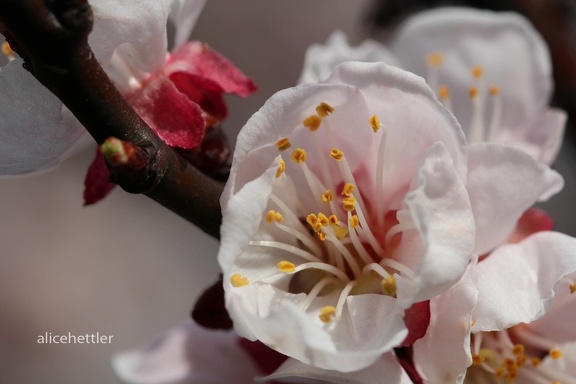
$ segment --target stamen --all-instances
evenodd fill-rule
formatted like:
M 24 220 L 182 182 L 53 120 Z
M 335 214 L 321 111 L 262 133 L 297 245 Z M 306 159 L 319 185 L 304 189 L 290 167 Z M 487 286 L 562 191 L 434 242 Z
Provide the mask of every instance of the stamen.
M 320 105 L 317 106 L 316 109 L 317 114 L 321 117 L 325 117 L 327 116 L 334 111 L 334 108 L 328 104 L 324 102 L 321 102 Z
M 441 53 L 435 52 L 437 53 L 432 53 L 428 55 L 427 54 L 426 61 L 429 66 L 436 67 L 440 67 L 443 63 L 443 56 Z
M 322 322 L 327 323 L 331 322 L 335 318 L 337 311 L 336 307 L 332 306 L 326 306 L 322 308 L 321 308 L 319 317 Z
M 271 210 L 267 212 L 265 219 L 267 223 L 280 222 L 284 221 L 283 220 L 283 218 L 281 214 L 280 213 L 273 210 Z
M 362 260 L 367 264 L 372 264 L 373 260 L 364 247 L 359 239 L 355 229 L 359 225 L 359 220 L 357 215 L 352 216 L 349 212 L 348 214 L 349 222 L 349 230 L 350 238 L 354 247 L 354 248 L 359 255 Z M 381 266 L 382 270 L 384 270 Z M 363 269 L 363 273 L 365 272 Z
M 307 154 L 305 150 L 301 148 L 298 148 L 292 152 L 291 159 L 296 163 L 304 163 L 306 160 Z
M 381 124 L 377 115 L 374 115 L 370 117 L 369 122 L 370 125 L 373 130 L 374 133 L 377 133 L 381 126 Z
M 326 277 L 322 279 L 317 283 L 315 285 L 310 291 L 307 295 L 305 301 L 301 304 L 301 308 L 305 311 L 311 304 L 314 300 L 327 285 L 335 281 L 336 280 L 332 277 Z
M 408 278 L 408 279 L 415 280 L 415 273 L 409 268 L 394 259 L 386 258 L 382 260 L 381 259 L 380 264 L 384 267 L 388 267 L 393 269 L 397 271 L 402 275 Z
M 479 79 L 483 76 L 484 72 L 483 68 L 480 66 L 474 66 L 471 71 L 471 74 L 474 79 Z
M 385 216 L 384 211 L 383 187 L 384 188 L 383 182 L 384 162 L 385 149 L 387 140 L 387 129 L 383 129 L 379 144 L 378 151 L 376 173 L 376 213 L 378 226 L 383 229 Z
M 551 350 L 550 348 L 549 354 L 552 359 L 559 359 L 563 357 L 563 354 L 561 350 L 557 348 L 552 348 Z
M 346 274 L 340 269 L 329 264 L 322 262 L 309 262 L 296 266 L 294 273 L 296 273 L 306 269 L 316 269 L 324 271 L 329 273 L 333 275 L 342 281 L 349 282 L 350 280 Z
M 332 191 L 330 190 L 328 190 L 321 195 L 321 199 L 324 203 L 328 203 L 332 201 L 333 201 L 334 197 Z
M 346 183 L 343 187 L 341 194 L 349 197 L 354 191 L 355 187 L 354 185 L 350 183 Z
M 350 281 L 344 288 L 340 294 L 337 304 L 336 309 L 337 307 L 336 318 L 336 319 L 340 319 L 344 305 L 347 297 L 356 284 L 356 281 Z
M 388 277 L 383 279 L 381 283 L 381 288 L 383 293 L 388 296 L 395 297 L 397 292 L 397 286 L 395 277 L 393 275 L 389 275 Z
M 442 103 L 447 109 L 451 110 L 452 105 L 451 104 L 451 96 L 450 89 L 445 85 L 440 85 L 438 90 L 439 98 Z
M 290 139 L 286 137 L 277 141 L 275 144 L 280 151 L 283 151 L 289 148 L 290 148 L 291 144 Z
M 472 86 L 469 90 L 469 94 L 473 104 L 473 111 L 471 120 L 470 125 L 470 130 L 468 139 L 470 143 L 480 142 L 484 141 L 484 111 L 482 99 L 479 94 L 478 87 Z
M 355 210 L 358 217 L 360 221 L 362 227 L 360 233 L 364 234 L 364 236 L 369 243 L 377 254 L 382 255 L 384 254 L 383 250 L 379 244 L 375 237 L 371 231 L 363 211 L 362 207 L 358 205 L 359 206 L 355 206 Z M 354 194 L 349 198 L 355 198 Z
M 275 226 L 280 229 L 293 236 L 302 242 L 306 246 L 315 254 L 321 254 L 321 250 L 319 246 L 313 241 L 308 232 L 303 233 L 292 227 L 281 224 L 274 222 Z
M 499 129 L 501 125 L 502 105 L 502 100 L 500 96 L 500 89 L 496 86 L 492 86 L 488 89 L 492 99 L 492 115 L 490 124 L 488 132 L 487 141 L 495 141 Z
M 241 275 L 237 273 L 235 274 L 233 274 L 230 278 L 230 283 L 235 287 L 241 287 L 249 284 L 249 280 L 244 276 Z
M 320 126 L 322 122 L 322 118 L 320 116 L 316 115 L 312 115 L 303 120 L 303 125 L 306 127 L 311 131 L 313 132 L 317 130 Z
M 406 222 L 404 223 L 399 223 L 390 228 L 386 234 L 385 239 L 385 244 L 388 245 L 394 236 L 400 233 L 411 230 L 417 230 L 416 224 L 413 222 Z
M 361 271 L 359 265 L 354 257 L 347 248 L 343 245 L 341 241 L 338 240 L 333 231 L 329 231 L 326 234 L 326 239 L 336 247 L 336 248 L 344 258 L 350 267 L 356 279 L 361 276 Z
M 336 160 L 339 161 L 341 161 L 344 156 L 344 153 L 338 149 L 337 148 L 333 148 L 330 153 L 330 156 Z
M 282 272 L 288 274 L 294 273 L 296 268 L 294 264 L 288 261 L 283 260 L 278 263 L 277 264 L 278 269 Z
M 352 228 L 356 228 L 359 224 L 359 219 L 357 215 L 352 215 L 349 220 L 349 223 Z
M 356 200 L 354 197 L 350 196 L 343 199 L 342 202 L 343 209 L 349 212 L 353 211 L 355 208 Z
M 298 247 L 287 244 L 280 242 L 264 240 L 254 240 L 250 241 L 250 245 L 264 247 L 273 248 L 285 251 L 309 261 L 322 263 L 322 260 L 316 256 Z
M 432 89 L 436 89 L 438 85 L 439 70 L 443 63 L 444 59 L 442 53 L 430 53 L 426 58 L 426 62 L 428 66 L 428 75 L 426 79 L 428 84 L 430 85 Z
M 279 164 L 276 173 L 275 177 L 278 178 L 282 177 L 281 176 L 284 172 L 286 168 L 286 165 L 284 161 L 285 160 L 279 159 Z

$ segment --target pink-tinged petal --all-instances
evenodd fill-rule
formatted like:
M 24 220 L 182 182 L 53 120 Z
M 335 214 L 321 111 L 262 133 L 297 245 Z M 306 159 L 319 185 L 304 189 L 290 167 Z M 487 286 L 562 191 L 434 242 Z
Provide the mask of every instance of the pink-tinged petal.
M 439 142 L 433 145 L 422 157 L 422 165 L 414 181 L 414 185 L 404 199 L 410 213 L 405 210 L 399 211 L 397 216 L 401 225 L 416 227 L 417 231 L 407 231 L 402 234 L 402 240 L 392 256 L 415 271 L 415 279 L 418 289 L 413 301 L 422 301 L 434 297 L 458 281 L 466 269 L 473 252 L 475 233 L 474 220 L 471 214 L 470 202 L 465 186 L 458 176 L 451 158 L 443 144 Z
M 420 373 L 427 383 L 444 384 L 462 383 L 467 367 L 471 364 L 470 341 L 471 313 L 477 301 L 478 293 L 476 286 L 476 260 L 472 260 L 462 278 L 451 288 L 439 296 L 430 301 L 431 311 L 431 321 L 426 334 L 423 338 L 415 342 L 413 349 L 414 360 Z
M 207 0 L 175 0 L 172 4 L 171 11 L 169 17 L 173 21 L 175 28 L 175 37 L 174 46 L 178 47 L 187 41 L 196 22 Z
M 151 343 L 142 348 L 123 352 L 113 357 L 113 369 L 122 381 L 129 384 L 177 384 L 230 383 L 247 384 L 252 383 L 259 374 L 258 370 L 249 357 L 239 345 L 237 335 L 232 332 L 206 330 L 194 324 L 190 323 L 168 331 Z
M 189 42 L 177 49 L 168 59 L 164 71 L 166 75 L 170 76 L 174 73 L 179 72 L 183 72 L 203 78 L 217 84 L 224 93 L 230 93 L 245 97 L 258 90 L 250 78 L 247 77 L 227 59 L 204 43 L 198 42 Z
M 22 67 L 23 60 L 15 59 L 0 69 L 0 175 L 18 174 L 47 169 L 58 164 L 66 152 L 82 135 L 85 131 L 74 117 L 64 114 L 62 102 L 57 98 L 26 71 Z
M 188 149 L 197 147 L 203 138 L 205 127 L 205 121 L 202 111 L 198 105 L 192 101 L 184 94 L 177 90 L 173 83 L 160 73 L 152 77 L 146 85 L 139 91 L 127 98 L 137 112 L 165 143 L 173 147 Z
M 576 248 L 576 239 L 556 232 L 539 232 L 527 238 L 520 243 L 504 245 L 498 248 L 478 264 L 478 288 L 479 294 L 478 303 L 473 313 L 474 331 L 486 331 L 501 330 L 509 328 L 520 323 L 529 323 L 543 316 L 551 305 L 556 291 L 563 286 L 557 286 L 563 277 L 576 271 L 576 258 L 573 253 Z
M 452 109 L 466 131 L 472 116 L 472 103 L 468 94 L 468 89 L 473 83 L 471 71 L 474 66 L 480 66 L 484 69 L 483 82 L 486 86 L 495 85 L 500 88 L 503 103 L 502 116 L 502 127 L 509 129 L 528 123 L 537 114 L 545 108 L 550 99 L 552 86 L 550 58 L 546 44 L 527 20 L 514 13 L 479 11 L 467 8 L 440 8 L 411 17 L 398 31 L 392 50 L 397 56 L 405 69 L 421 75 L 426 75 L 430 72 L 425 59 L 429 53 L 443 53 L 443 63 L 439 71 L 439 80 L 433 85 L 446 84 L 451 90 Z M 490 121 L 487 110 L 486 121 Z
M 218 119 L 223 119 L 227 117 L 228 111 L 223 95 L 223 89 L 215 82 L 200 76 L 184 72 L 175 72 L 170 75 L 169 79 L 180 92 L 186 95 L 191 102 L 198 104 L 203 111 L 212 116 Z
M 475 252 L 482 254 L 489 251 L 506 240 L 513 232 L 517 221 L 526 210 L 538 201 L 544 201 L 563 188 L 563 179 L 558 173 L 547 166 L 538 162 L 523 152 L 499 145 L 483 143 L 478 143 L 470 145 L 468 164 L 469 173 L 467 186 L 476 222 L 476 243 Z
M 84 205 L 86 206 L 94 204 L 106 197 L 116 185 L 109 182 L 109 171 L 102 154 L 97 148 L 95 157 L 89 167 L 84 182 L 84 189 L 83 193 Z
M 324 383 L 345 384 L 410 384 L 412 383 L 397 361 L 392 353 L 386 353 L 370 367 L 355 372 L 343 373 L 332 370 L 325 370 L 304 364 L 294 359 L 287 360 L 277 371 L 263 379 L 276 382 L 284 383 L 320 384 Z
M 305 57 L 304 68 L 298 83 L 313 83 L 326 80 L 330 75 L 333 69 L 339 64 L 348 61 L 375 62 L 381 62 L 393 65 L 398 66 L 397 60 L 386 47 L 373 40 L 366 40 L 360 45 L 355 47 L 351 47 L 347 40 L 346 34 L 340 30 L 336 30 L 330 35 L 325 44 L 313 44 L 307 49 Z
M 516 243 L 535 233 L 543 231 L 551 231 L 554 227 L 554 221 L 547 213 L 537 208 L 531 208 L 524 212 L 518 221 L 515 229 L 511 236 L 508 238 L 507 243 Z
M 414 342 L 421 338 L 425 335 L 429 325 L 431 316 L 430 309 L 430 301 L 423 301 L 414 304 L 405 311 L 404 321 L 409 332 L 409 334 L 403 342 L 401 347 L 408 347 L 414 344 Z

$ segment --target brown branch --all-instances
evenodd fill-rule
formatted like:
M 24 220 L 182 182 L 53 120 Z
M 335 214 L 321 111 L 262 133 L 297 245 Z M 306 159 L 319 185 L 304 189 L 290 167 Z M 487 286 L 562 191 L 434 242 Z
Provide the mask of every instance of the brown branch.
M 73 113 L 99 144 L 111 136 L 136 144 L 147 155 L 148 166 L 136 174 L 122 177 L 113 181 L 127 191 L 133 193 L 143 193 L 199 227 L 212 236 L 218 237 L 221 218 L 219 199 L 223 186 L 200 172 L 157 137 L 143 120 L 137 115 L 111 81 L 95 58 L 88 44 L 88 36 L 93 26 L 93 16 L 87 0 L 0 0 L 0 31 L 5 35 L 11 46 L 25 60 L 25 66 L 39 81 L 53 92 Z

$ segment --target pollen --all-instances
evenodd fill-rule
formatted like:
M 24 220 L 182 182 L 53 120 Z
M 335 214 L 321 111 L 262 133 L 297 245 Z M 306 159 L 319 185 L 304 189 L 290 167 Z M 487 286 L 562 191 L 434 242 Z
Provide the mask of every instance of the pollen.
M 330 152 L 330 156 L 333 158 L 338 161 L 342 160 L 344 156 L 344 152 L 343 152 L 336 148 L 333 148 Z
M 474 66 L 471 71 L 471 74 L 474 79 L 478 79 L 482 77 L 484 73 L 484 71 L 482 67 L 480 66 Z
M 325 117 L 327 116 L 334 111 L 334 108 L 330 105 L 324 102 L 321 102 L 316 108 L 316 110 L 317 114 L 321 117 Z
M 439 87 L 438 94 L 440 99 L 442 100 L 446 100 L 450 99 L 450 95 L 451 96 L 449 88 L 445 85 L 440 85 Z
M 325 241 L 326 236 L 324 232 L 320 231 L 316 232 L 316 234 L 319 239 L 319 240 L 324 241 Z
M 381 126 L 381 124 L 377 115 L 374 115 L 369 118 L 369 123 L 374 133 L 377 133 Z
M 281 151 L 283 151 L 289 148 L 290 148 L 291 144 L 288 138 L 286 137 L 279 140 L 275 143 L 276 147 Z
M 536 367 L 540 365 L 541 363 L 541 359 L 537 357 L 535 357 L 530 359 L 530 364 L 534 367 Z
M 320 126 L 322 119 L 320 116 L 316 115 L 312 115 L 303 120 L 303 125 L 306 127 L 311 131 L 313 132 L 317 130 Z
M 426 56 L 426 63 L 431 66 L 436 67 L 440 67 L 443 63 L 443 56 L 441 53 L 435 52 L 437 53 L 432 53 Z
M 479 365 L 485 362 L 486 359 L 485 356 L 480 355 L 476 354 L 475 353 L 472 357 L 472 363 L 475 365 Z
M 244 276 L 241 275 L 237 273 L 231 276 L 230 279 L 231 284 L 235 287 L 241 287 L 249 284 L 249 280 Z
M 278 212 L 273 210 L 271 210 L 267 212 L 265 219 L 267 223 L 280 222 L 284 221 L 283 220 L 283 216 Z
M 331 190 L 328 190 L 321 195 L 321 199 L 324 203 L 328 203 L 334 199 L 334 198 L 333 194 Z
M 562 358 L 563 354 L 561 350 L 557 348 L 552 348 L 549 352 L 551 358 L 554 359 L 558 359 Z
M 496 96 L 500 94 L 500 88 L 497 86 L 494 85 L 489 87 L 489 94 L 492 96 Z
M 284 161 L 285 160 L 279 159 L 279 164 L 276 173 L 275 177 L 278 178 L 283 174 L 286 168 L 286 165 Z
M 386 295 L 394 297 L 396 295 L 397 291 L 397 287 L 396 280 L 392 274 L 387 277 L 381 280 L 381 286 L 382 292 Z
M 350 183 L 346 183 L 343 187 L 341 194 L 347 196 L 351 196 L 355 189 L 355 187 L 354 185 Z
M 355 198 L 350 196 L 351 197 L 347 197 L 342 200 L 343 205 L 343 209 L 349 212 L 353 211 L 355 208 L 356 200 Z
M 473 86 L 469 88 L 469 94 L 470 98 L 475 99 L 478 95 L 478 88 L 477 88 Z
M 333 214 L 328 217 L 330 224 L 335 225 L 337 225 L 339 221 L 337 216 L 334 214 Z
M 357 215 L 354 215 L 350 217 L 349 222 L 351 227 L 356 228 L 360 223 L 360 221 Z
M 304 163 L 306 160 L 307 154 L 305 150 L 300 148 L 297 148 L 292 152 L 291 157 L 292 161 L 293 161 L 296 163 Z
M 10 60 L 14 59 L 15 55 L 15 53 L 10 46 L 8 42 L 6 42 L 6 41 L 2 43 L 1 48 L 2 53 Z
M 285 273 L 293 273 L 295 270 L 295 265 L 292 263 L 288 261 L 280 261 L 277 265 L 278 269 L 282 272 Z
M 327 323 L 331 322 L 334 318 L 336 314 L 337 310 L 336 307 L 332 306 L 325 306 L 320 309 L 320 313 L 319 318 L 322 322 Z

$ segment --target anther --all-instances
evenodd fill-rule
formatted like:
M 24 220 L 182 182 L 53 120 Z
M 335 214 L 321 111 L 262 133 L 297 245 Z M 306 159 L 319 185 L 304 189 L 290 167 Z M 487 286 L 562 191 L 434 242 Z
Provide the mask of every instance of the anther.
M 397 291 L 397 287 L 396 280 L 392 274 L 387 277 L 381 280 L 381 286 L 382 292 L 386 295 L 394 297 L 396 295 Z
M 350 225 L 352 228 L 356 228 L 360 223 L 360 221 L 357 215 L 354 215 L 350 217 L 349 221 Z
M 549 354 L 552 359 L 558 359 L 562 358 L 563 354 L 561 350 L 557 348 L 552 348 L 551 350 L 550 348 Z
M 275 144 L 280 151 L 283 151 L 287 149 L 292 145 L 287 137 L 285 138 L 283 138 L 277 141 Z
M 428 55 L 427 54 L 426 60 L 427 64 L 434 67 L 440 67 L 443 63 L 443 55 L 440 53 L 432 53 Z
M 480 355 L 476 354 L 475 353 L 472 357 L 472 363 L 475 365 L 479 365 L 485 362 L 486 359 L 485 356 Z
M 450 99 L 450 92 L 449 88 L 445 85 L 440 85 L 438 91 L 439 98 L 442 100 L 446 100 Z
M 230 279 L 231 284 L 235 287 L 241 287 L 249 284 L 249 280 L 244 276 L 241 275 L 237 273 L 231 276 Z
M 356 200 L 354 197 L 350 196 L 343 199 L 343 209 L 349 212 L 353 211 L 355 208 Z
M 313 212 L 306 217 L 306 221 L 309 225 L 313 226 L 316 222 L 317 221 L 317 217 Z
M 474 66 L 471 71 L 471 74 L 474 79 L 478 79 L 482 77 L 484 73 L 484 71 L 482 67 L 480 66 Z
M 344 152 L 343 152 L 336 148 L 333 148 L 330 152 L 330 156 L 333 158 L 338 161 L 342 160 L 344 156 Z
M 570 294 L 574 294 L 572 293 L 576 292 L 576 284 L 570 284 L 569 288 L 570 290 Z
M 328 104 L 324 102 L 322 102 L 316 107 L 316 111 L 320 117 L 325 117 L 327 116 L 334 111 L 334 108 Z
M 267 212 L 266 217 L 265 219 L 267 223 L 277 222 L 281 222 L 283 221 L 283 217 L 279 212 L 272 210 L 271 210 Z
M 473 86 L 469 88 L 469 94 L 470 98 L 475 99 L 478 95 L 478 88 L 477 88 Z
M 289 274 L 294 272 L 296 267 L 295 266 L 294 264 L 288 261 L 280 261 L 277 265 L 278 268 L 281 272 Z
M 351 196 L 355 189 L 355 187 L 354 185 L 350 183 L 346 183 L 343 187 L 341 194 L 347 196 Z
M 283 159 L 279 159 L 279 164 L 276 173 L 275 177 L 278 178 L 282 175 L 285 170 L 286 166 L 286 165 Z
M 513 346 L 512 350 L 512 354 L 516 356 L 523 355 L 525 354 L 525 349 L 524 345 L 520 344 L 517 344 Z
M 320 313 L 319 318 L 322 322 L 327 323 L 331 322 L 334 318 L 336 314 L 337 310 L 336 307 L 332 306 L 325 306 L 320 309 Z
M 307 155 L 305 150 L 300 148 L 296 148 L 292 153 L 291 157 L 292 161 L 296 162 L 297 163 L 304 163 L 306 160 Z
M 496 96 L 500 94 L 500 88 L 498 86 L 494 86 L 494 85 L 489 87 L 489 94 L 492 96 Z
M 381 124 L 377 115 L 374 115 L 369 118 L 369 123 L 374 133 L 377 133 L 381 126 Z
M 319 223 L 323 226 L 327 226 L 330 222 L 329 218 L 323 213 L 320 212 L 318 215 L 318 223 Z
M 324 203 L 328 203 L 333 200 L 334 197 L 333 194 L 331 190 L 328 190 L 321 195 L 321 199 Z
M 316 131 L 319 127 L 322 121 L 321 117 L 317 115 L 312 115 L 303 120 L 303 125 L 313 132 Z

